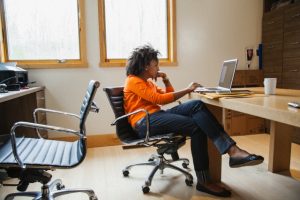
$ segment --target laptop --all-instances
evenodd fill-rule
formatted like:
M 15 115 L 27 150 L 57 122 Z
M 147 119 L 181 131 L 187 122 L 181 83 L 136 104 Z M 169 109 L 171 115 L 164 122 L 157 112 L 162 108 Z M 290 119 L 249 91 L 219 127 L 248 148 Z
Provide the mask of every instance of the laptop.
M 227 60 L 223 62 L 221 73 L 218 85 L 217 87 L 199 87 L 194 90 L 195 92 L 204 93 L 230 93 L 235 91 L 237 92 L 236 90 L 231 90 L 232 86 L 232 84 L 236 68 L 237 68 L 238 60 L 239 59 L 230 59 L 232 60 Z M 247 92 L 250 90 L 239 90 L 238 92 Z

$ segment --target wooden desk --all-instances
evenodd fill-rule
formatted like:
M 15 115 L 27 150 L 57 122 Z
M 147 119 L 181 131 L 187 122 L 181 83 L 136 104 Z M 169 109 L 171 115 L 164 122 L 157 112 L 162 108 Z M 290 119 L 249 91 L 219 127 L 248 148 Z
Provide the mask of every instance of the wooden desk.
M 189 98 L 200 99 L 205 102 L 220 122 L 221 122 L 224 109 L 229 109 L 240 112 L 264 118 L 270 120 L 271 125 L 270 128 L 270 140 L 269 159 L 268 170 L 272 172 L 277 172 L 289 170 L 290 166 L 291 142 L 291 135 L 295 128 L 296 127 L 300 127 L 300 109 L 296 109 L 288 107 L 287 103 L 291 101 L 296 101 L 300 102 L 300 90 L 280 89 L 276 89 L 276 95 L 271 95 L 267 96 L 263 94 L 263 88 L 247 88 L 256 93 L 255 95 L 245 98 L 222 98 L 218 100 L 214 100 L 208 99 L 197 93 L 192 93 Z M 214 146 L 209 142 L 210 164 L 213 181 L 221 182 L 221 157 Z
M 45 102 L 44 87 L 33 87 L 28 89 L 23 89 L 19 91 L 10 91 L 7 93 L 0 93 L 0 135 L 9 134 L 11 128 L 14 123 L 18 121 L 26 121 L 33 122 L 33 112 L 35 108 L 40 107 L 45 107 Z M 36 136 L 33 130 L 27 129 L 20 129 L 16 131 L 22 130 L 22 134 L 25 134 L 31 136 Z M 46 123 L 46 118 L 45 114 L 38 114 L 38 123 Z

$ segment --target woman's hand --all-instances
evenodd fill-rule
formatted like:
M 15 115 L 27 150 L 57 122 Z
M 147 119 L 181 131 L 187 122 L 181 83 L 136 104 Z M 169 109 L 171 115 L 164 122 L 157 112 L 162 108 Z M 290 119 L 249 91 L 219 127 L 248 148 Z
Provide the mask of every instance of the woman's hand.
M 161 71 L 158 71 L 157 74 L 157 78 L 160 77 L 163 79 L 165 79 L 167 76 L 167 74 Z
M 161 71 L 159 71 L 158 70 L 157 75 L 155 79 L 156 82 L 157 80 L 157 78 L 162 78 L 163 81 L 168 80 L 167 75 L 167 74 Z
M 174 96 L 174 100 L 176 100 L 191 92 L 195 90 L 196 88 L 201 86 L 200 84 L 195 82 L 191 82 L 188 86 L 188 87 L 184 89 L 179 91 L 173 92 Z
M 192 82 L 188 85 L 187 89 L 191 92 L 194 91 L 197 87 L 201 87 L 202 85 L 196 82 Z

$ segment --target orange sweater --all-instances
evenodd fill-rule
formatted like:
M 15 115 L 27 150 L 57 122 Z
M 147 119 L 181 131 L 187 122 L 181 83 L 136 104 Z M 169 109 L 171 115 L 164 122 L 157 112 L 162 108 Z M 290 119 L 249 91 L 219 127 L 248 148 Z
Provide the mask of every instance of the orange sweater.
M 136 76 L 130 75 L 126 78 L 124 90 L 124 108 L 126 113 L 132 112 L 138 109 L 145 109 L 151 114 L 155 112 L 161 110 L 160 105 L 166 104 L 170 103 L 174 101 L 174 95 L 170 92 L 174 91 L 173 87 L 168 87 L 164 90 L 160 88 L 154 83 L 150 80 L 146 81 Z M 135 127 L 136 122 L 138 121 L 146 115 L 144 112 L 139 112 L 139 113 L 129 116 L 128 120 L 132 127 Z

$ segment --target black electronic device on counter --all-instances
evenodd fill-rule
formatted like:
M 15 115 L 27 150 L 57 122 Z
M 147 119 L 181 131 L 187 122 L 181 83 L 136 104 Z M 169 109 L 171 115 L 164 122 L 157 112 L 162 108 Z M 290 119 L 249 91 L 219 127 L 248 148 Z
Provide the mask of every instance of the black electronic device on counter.
M 289 102 L 288 105 L 292 107 L 297 108 L 299 109 L 300 107 L 300 102 Z
M 28 74 L 27 70 L 25 70 L 19 67 L 10 65 L 6 65 L 6 63 L 0 63 L 0 84 L 5 84 L 7 85 L 6 90 L 19 90 L 19 89 L 27 86 L 28 82 Z

